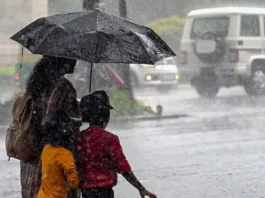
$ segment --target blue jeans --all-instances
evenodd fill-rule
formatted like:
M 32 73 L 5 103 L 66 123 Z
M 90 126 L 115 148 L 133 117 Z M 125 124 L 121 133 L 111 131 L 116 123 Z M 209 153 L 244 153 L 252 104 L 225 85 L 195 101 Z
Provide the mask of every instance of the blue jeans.
M 90 188 L 86 189 L 82 189 L 82 198 L 114 198 L 114 192 L 112 188 Z

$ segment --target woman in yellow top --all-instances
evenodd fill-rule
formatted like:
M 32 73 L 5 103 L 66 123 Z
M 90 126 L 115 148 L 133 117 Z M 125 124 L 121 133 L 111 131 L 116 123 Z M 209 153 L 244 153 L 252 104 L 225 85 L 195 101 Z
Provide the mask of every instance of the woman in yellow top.
M 75 162 L 71 148 L 69 148 L 71 144 L 70 139 L 70 135 L 73 134 L 72 129 L 74 123 L 80 125 L 82 124 L 72 120 L 66 111 L 56 110 L 58 111 L 53 110 L 45 116 L 42 122 L 43 130 L 45 130 L 45 136 L 43 139 L 45 146 L 42 152 L 41 158 L 42 172 L 42 177 L 41 186 L 38 194 L 38 198 L 66 198 L 70 196 L 70 188 L 75 189 L 79 187 L 79 182 L 78 173 L 76 169 Z

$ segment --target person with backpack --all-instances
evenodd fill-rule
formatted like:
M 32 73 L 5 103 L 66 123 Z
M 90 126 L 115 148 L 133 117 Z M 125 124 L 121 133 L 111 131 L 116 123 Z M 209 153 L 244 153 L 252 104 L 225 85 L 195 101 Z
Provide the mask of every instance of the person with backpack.
M 83 122 L 89 122 L 90 127 L 82 131 L 79 135 L 76 142 L 77 152 L 77 161 L 80 173 L 81 189 L 83 198 L 114 198 L 113 188 L 117 183 L 117 173 L 119 173 L 133 186 L 139 191 L 141 197 L 143 198 L 147 196 L 151 198 L 156 198 L 156 195 L 148 191 L 139 181 L 134 174 L 129 163 L 128 162 L 120 144 L 119 137 L 105 130 L 110 119 L 110 109 L 114 109 L 109 103 L 109 98 L 106 92 L 102 90 L 96 91 L 86 96 L 82 97 L 80 104 L 81 117 Z
M 75 160 L 72 152 L 71 151 L 71 138 L 72 132 L 74 125 L 78 127 L 82 126 L 81 120 L 78 122 L 70 117 L 66 111 L 62 110 L 51 110 L 44 118 L 42 122 L 43 130 L 44 134 L 43 139 L 43 143 L 44 147 L 41 156 L 42 178 L 41 186 L 38 194 L 38 198 L 64 198 L 68 197 L 69 192 L 69 188 L 73 189 L 77 189 L 79 186 L 79 179 L 75 164 Z
M 64 110 L 72 117 L 79 118 L 79 113 L 78 102 L 76 98 L 76 91 L 71 82 L 64 77 L 65 74 L 73 74 L 76 63 L 76 60 L 48 56 L 44 56 L 35 66 L 28 80 L 25 95 L 29 96 L 32 98 L 34 109 L 33 113 L 34 129 L 34 138 L 38 151 L 35 159 L 29 161 L 21 160 L 20 167 L 21 171 L 20 175 L 21 179 L 21 190 L 22 198 L 36 198 L 41 184 L 41 172 L 40 157 L 43 147 L 42 140 L 45 134 L 41 126 L 41 122 L 43 118 L 51 109 Z M 72 143 L 79 132 L 79 128 L 75 127 L 72 131 L 71 139 Z M 74 198 L 78 196 L 76 191 L 72 193 L 71 198 Z M 74 146 L 71 144 L 71 151 L 74 152 Z

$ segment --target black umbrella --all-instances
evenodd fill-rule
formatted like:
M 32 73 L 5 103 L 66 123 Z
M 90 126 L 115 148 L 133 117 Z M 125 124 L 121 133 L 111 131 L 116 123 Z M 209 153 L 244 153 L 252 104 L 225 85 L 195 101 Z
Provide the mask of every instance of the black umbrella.
M 18 42 L 34 54 L 47 55 L 82 60 L 90 62 L 92 67 L 94 63 L 131 63 L 154 64 L 161 59 L 176 55 L 169 47 L 154 31 L 149 28 L 137 24 L 125 19 L 114 16 L 98 10 L 90 10 L 80 12 L 56 15 L 39 19 L 30 24 L 10 38 Z M 90 74 L 92 77 L 92 68 Z

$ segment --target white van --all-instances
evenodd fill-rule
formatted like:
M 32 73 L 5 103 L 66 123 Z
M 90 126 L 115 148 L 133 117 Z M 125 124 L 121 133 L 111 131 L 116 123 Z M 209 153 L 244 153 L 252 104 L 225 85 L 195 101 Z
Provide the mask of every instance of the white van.
M 179 80 L 178 70 L 177 66 L 173 58 L 167 58 L 158 62 L 154 65 L 136 64 L 130 64 L 131 76 L 131 83 L 133 87 L 155 87 L 158 91 L 162 93 L 166 93 L 170 91 L 171 90 L 176 89 L 178 85 L 178 78 Z
M 206 97 L 214 97 L 218 92 L 219 88 L 224 87 L 230 87 L 240 85 L 244 86 L 247 94 L 254 95 L 265 94 L 265 31 L 265 8 L 226 7 L 228 8 L 220 8 L 204 9 L 192 11 L 187 15 L 186 22 L 181 43 L 181 63 L 179 66 L 179 71 L 181 76 L 188 79 L 195 88 L 199 95 Z

